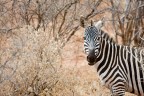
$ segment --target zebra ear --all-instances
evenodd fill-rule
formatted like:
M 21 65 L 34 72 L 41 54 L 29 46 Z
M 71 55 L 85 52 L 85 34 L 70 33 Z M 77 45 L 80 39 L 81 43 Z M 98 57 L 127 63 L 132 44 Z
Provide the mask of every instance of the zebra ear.
M 103 27 L 104 23 L 104 16 L 102 19 L 97 22 L 95 22 L 94 26 L 95 24 L 95 28 L 96 26 L 98 29 L 102 29 L 100 28 Z
M 93 20 L 91 20 L 91 26 L 95 25 L 94 24 Z
M 80 26 L 84 28 L 85 28 L 85 19 L 82 15 L 80 18 Z

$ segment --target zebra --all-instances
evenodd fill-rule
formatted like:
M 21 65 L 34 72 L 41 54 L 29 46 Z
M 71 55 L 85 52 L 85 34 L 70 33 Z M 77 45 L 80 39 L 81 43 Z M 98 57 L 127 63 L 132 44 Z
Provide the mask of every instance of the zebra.
M 99 24 L 95 24 L 97 25 L 92 25 L 85 28 L 84 35 L 84 48 L 85 52 L 87 55 L 87 60 L 89 65 L 94 65 L 96 68 L 98 75 L 99 73 L 101 83 L 105 86 L 111 90 L 112 96 L 124 96 L 125 94 L 125 92 L 129 92 L 135 94 L 139 96 L 144 96 L 144 67 L 143 69 L 144 62 L 143 63 L 140 61 L 144 61 L 144 54 L 142 54 L 144 51 L 140 50 L 139 52 L 138 48 L 133 48 L 128 46 L 120 45 L 117 44 L 110 39 L 108 35 L 106 35 L 107 38 L 104 37 L 104 33 L 101 29 L 102 26 L 99 26 Z

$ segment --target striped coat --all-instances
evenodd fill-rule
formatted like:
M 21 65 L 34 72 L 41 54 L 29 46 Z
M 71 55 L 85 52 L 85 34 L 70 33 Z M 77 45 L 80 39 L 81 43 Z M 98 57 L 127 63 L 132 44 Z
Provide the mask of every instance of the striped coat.
M 143 59 L 144 61 L 143 55 L 144 55 L 142 50 L 140 50 L 137 48 L 128 47 L 128 46 L 119 45 L 109 39 L 107 39 L 101 34 L 101 30 L 97 28 L 94 26 L 90 26 L 85 29 L 84 40 L 84 45 L 85 51 L 87 55 L 87 60 L 89 64 L 89 65 L 93 65 L 95 66 L 97 71 L 104 86 L 105 86 L 111 90 L 113 96 L 124 96 L 124 95 L 126 91 L 132 93 L 136 94 L 140 96 L 144 96 L 144 78 Z

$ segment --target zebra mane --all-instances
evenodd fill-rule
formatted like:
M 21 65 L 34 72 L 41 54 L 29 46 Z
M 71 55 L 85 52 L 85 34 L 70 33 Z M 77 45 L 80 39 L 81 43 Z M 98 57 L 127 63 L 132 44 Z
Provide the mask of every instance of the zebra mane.
M 102 30 L 101 31 L 101 36 L 102 38 L 111 42 L 115 43 L 115 42 L 112 37 L 110 37 L 107 33 Z

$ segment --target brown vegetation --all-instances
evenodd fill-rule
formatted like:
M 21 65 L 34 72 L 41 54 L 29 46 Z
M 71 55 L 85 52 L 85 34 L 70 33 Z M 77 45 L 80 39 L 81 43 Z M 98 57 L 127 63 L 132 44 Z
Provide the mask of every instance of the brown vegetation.
M 83 16 L 87 21 L 89 23 L 91 19 L 98 21 L 103 15 L 105 18 L 105 25 L 104 30 L 109 33 L 112 37 L 116 37 L 115 40 L 119 43 L 132 46 L 143 46 L 143 38 L 144 34 L 143 21 L 143 6 L 144 2 L 140 1 L 137 3 L 133 3 L 137 1 L 132 0 L 129 3 L 132 8 L 125 8 L 125 1 L 129 0 L 120 0 L 119 2 L 115 2 L 112 0 L 47 0 L 1 0 L 0 3 L 0 69 L 0 96 L 10 95 L 11 96 L 73 96 L 110 96 L 110 91 L 101 85 L 95 70 L 93 67 L 88 66 L 85 57 L 83 50 L 83 29 L 81 29 L 79 25 L 80 17 Z M 121 41 L 117 39 L 121 37 Z M 133 96 L 128 94 L 125 96 Z

